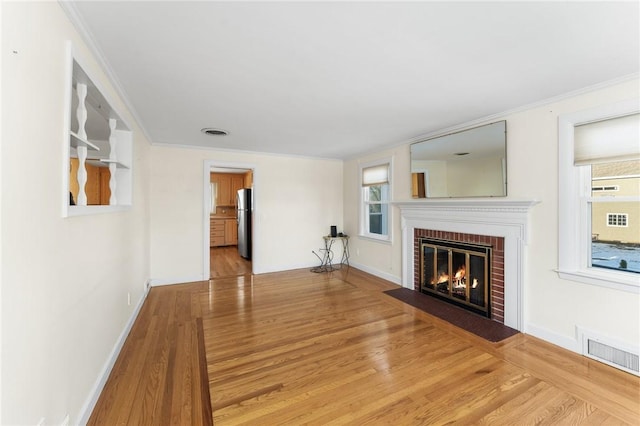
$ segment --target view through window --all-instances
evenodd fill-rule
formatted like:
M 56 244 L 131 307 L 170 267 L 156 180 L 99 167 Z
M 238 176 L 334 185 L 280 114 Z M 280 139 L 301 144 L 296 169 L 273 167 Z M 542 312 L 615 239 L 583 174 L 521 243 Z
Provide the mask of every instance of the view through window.
M 592 188 L 591 195 L 591 266 L 640 273 L 640 204 L 637 200 L 640 195 L 640 160 L 614 162 L 591 165 Z
M 368 212 L 367 216 L 368 220 L 368 232 L 373 234 L 384 235 L 388 235 L 387 227 L 388 203 L 388 184 L 383 184 L 381 185 L 374 185 L 364 188 L 367 192 L 366 198 L 366 202 L 368 206 Z

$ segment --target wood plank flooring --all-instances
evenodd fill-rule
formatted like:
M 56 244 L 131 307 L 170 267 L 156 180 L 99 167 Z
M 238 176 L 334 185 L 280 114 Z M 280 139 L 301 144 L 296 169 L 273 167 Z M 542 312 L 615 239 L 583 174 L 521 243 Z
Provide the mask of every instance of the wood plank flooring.
M 200 283 L 158 287 L 151 290 L 127 339 L 89 421 L 88 425 L 167 425 L 212 425 L 212 418 L 206 372 L 206 360 L 199 294 L 207 291 L 208 283 Z
M 497 344 L 489 342 L 381 293 L 395 285 L 352 268 L 320 275 L 303 270 L 253 276 L 226 277 L 204 282 L 152 289 L 90 420 L 90 424 L 207 424 L 226 425 L 249 424 L 480 424 L 638 424 L 640 413 L 640 378 L 620 371 L 521 333 Z
M 221 247 L 210 247 L 210 278 L 213 279 L 222 277 L 237 276 L 252 273 L 252 262 L 243 258 L 238 253 L 238 246 L 223 246 Z

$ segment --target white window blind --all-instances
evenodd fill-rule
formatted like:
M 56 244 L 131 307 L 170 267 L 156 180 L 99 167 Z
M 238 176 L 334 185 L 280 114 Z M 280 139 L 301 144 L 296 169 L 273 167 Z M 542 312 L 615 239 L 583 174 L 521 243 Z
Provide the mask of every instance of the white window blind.
M 608 162 L 613 162 L 640 159 L 640 113 L 575 126 L 574 164 L 579 165 L 584 165 Z
M 362 186 L 368 186 L 386 184 L 389 182 L 389 168 L 388 164 L 379 165 L 365 168 L 362 169 Z

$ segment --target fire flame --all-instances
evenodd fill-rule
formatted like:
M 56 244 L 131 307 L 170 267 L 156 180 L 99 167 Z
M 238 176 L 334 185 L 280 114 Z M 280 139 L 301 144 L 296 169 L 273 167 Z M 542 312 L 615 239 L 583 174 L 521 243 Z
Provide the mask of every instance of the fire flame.
M 455 280 L 460 281 L 464 279 L 466 274 L 466 266 L 464 265 L 462 265 L 457 271 L 454 277 Z
M 466 267 L 467 266 L 463 265 L 459 267 L 454 276 L 454 282 L 463 282 L 465 278 L 466 274 Z M 444 283 L 449 281 L 449 276 L 446 272 L 441 271 L 436 279 L 432 280 L 430 284 L 437 284 Z

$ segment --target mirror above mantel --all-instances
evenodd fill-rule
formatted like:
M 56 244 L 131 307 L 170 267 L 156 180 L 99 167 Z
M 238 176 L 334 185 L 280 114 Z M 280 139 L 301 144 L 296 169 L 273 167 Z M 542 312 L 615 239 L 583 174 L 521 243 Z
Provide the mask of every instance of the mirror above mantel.
M 411 145 L 412 198 L 456 198 L 479 197 L 506 197 L 506 122 L 504 120 L 424 140 Z

